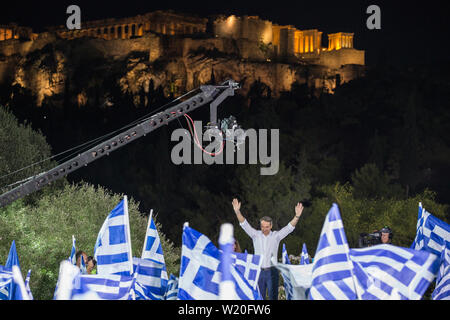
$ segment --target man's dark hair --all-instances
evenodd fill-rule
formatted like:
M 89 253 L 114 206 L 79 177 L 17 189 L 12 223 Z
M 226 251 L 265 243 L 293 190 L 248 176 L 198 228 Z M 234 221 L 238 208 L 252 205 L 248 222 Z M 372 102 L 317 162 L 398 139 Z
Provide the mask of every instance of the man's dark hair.
M 260 220 L 260 222 L 265 221 L 265 222 L 269 222 L 269 223 L 273 224 L 273 222 L 272 218 L 271 218 L 268 216 L 263 216 Z

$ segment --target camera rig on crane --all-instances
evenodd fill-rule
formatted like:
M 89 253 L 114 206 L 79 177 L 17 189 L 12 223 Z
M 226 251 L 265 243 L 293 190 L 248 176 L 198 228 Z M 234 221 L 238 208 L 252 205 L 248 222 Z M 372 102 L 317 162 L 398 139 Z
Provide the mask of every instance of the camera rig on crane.
M 23 180 L 20 185 L 0 195 L 0 207 L 3 207 L 20 198 L 37 191 L 54 181 L 63 177 L 76 170 L 81 168 L 102 157 L 146 135 L 164 125 L 206 104 L 210 103 L 210 122 L 206 128 L 218 130 L 226 137 L 231 137 L 232 131 L 240 129 L 234 117 L 217 121 L 217 108 L 227 97 L 234 96 L 234 91 L 240 88 L 239 84 L 232 80 L 228 80 L 219 85 L 203 85 L 199 88 L 200 92 L 189 98 L 173 106 L 140 121 L 135 125 L 85 151 L 70 159 L 45 172 L 35 175 Z M 233 141 L 238 141 L 234 137 Z M 242 134 L 238 136 L 242 138 Z

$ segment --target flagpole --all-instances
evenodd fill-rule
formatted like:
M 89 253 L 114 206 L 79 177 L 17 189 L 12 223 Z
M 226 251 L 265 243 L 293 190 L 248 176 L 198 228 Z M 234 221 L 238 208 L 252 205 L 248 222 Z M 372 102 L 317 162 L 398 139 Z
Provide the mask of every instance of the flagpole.
M 148 225 L 147 226 L 145 239 L 142 251 L 141 257 L 143 260 L 145 251 L 147 244 L 147 239 L 148 241 L 147 233 L 150 227 L 151 222 L 152 218 L 153 209 L 151 209 L 148 221 Z
M 130 274 L 131 276 L 133 273 L 133 260 L 131 244 L 130 227 L 129 217 L 128 206 L 127 196 L 125 194 L 124 199 L 124 211 L 126 218 L 125 218 L 127 222 L 127 231 L 128 243 L 129 251 L 128 249 L 129 254 Z

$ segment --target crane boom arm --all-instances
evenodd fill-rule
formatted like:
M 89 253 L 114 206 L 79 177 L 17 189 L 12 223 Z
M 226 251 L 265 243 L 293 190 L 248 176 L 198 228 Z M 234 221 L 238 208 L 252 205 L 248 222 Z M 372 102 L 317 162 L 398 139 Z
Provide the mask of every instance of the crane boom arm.
M 186 100 L 152 116 L 143 120 L 136 125 L 93 147 L 88 150 L 81 153 L 77 156 L 47 171 L 32 177 L 24 183 L 1 195 L 0 196 L 0 207 L 3 207 L 20 198 L 37 191 L 52 182 L 63 177 L 80 168 L 128 144 L 135 140 L 140 138 L 175 119 L 206 104 L 210 103 L 211 121 L 216 123 L 217 107 L 226 97 L 234 95 L 234 90 L 239 88 L 238 84 L 232 80 L 228 80 L 221 85 L 216 86 L 212 85 L 205 85 L 200 87 L 201 92 Z

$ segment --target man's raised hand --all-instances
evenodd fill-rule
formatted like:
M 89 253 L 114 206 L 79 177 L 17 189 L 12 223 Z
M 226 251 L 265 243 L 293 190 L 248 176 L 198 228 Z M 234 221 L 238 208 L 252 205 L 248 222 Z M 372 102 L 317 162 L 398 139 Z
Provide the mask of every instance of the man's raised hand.
M 301 202 L 297 203 L 297 204 L 295 208 L 295 215 L 296 217 L 300 217 L 302 213 L 303 209 L 303 206 Z
M 241 204 L 235 197 L 232 202 L 233 208 L 236 213 L 240 210 Z

